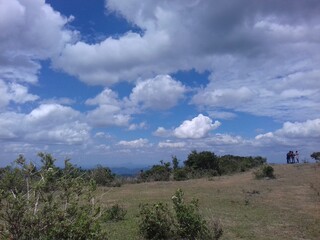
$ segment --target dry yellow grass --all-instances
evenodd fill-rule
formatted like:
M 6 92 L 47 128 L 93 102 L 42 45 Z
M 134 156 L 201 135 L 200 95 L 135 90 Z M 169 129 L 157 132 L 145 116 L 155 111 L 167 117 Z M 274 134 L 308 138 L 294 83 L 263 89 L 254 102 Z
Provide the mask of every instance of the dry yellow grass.
M 119 188 L 101 188 L 99 193 L 101 197 L 101 202 L 108 205 L 116 203 L 122 204 L 128 211 L 127 220 L 117 223 L 108 224 L 111 239 L 139 239 L 138 230 L 138 221 L 139 203 L 152 203 L 162 201 L 170 203 L 171 196 L 180 187 L 185 193 L 186 199 L 199 198 L 202 215 L 211 223 L 217 219 L 221 222 L 224 232 L 222 239 L 320 239 L 320 164 L 301 164 L 299 165 L 274 165 L 276 179 L 255 180 L 251 171 L 231 176 L 226 176 L 207 179 L 190 180 L 181 182 L 157 182 L 125 185 Z

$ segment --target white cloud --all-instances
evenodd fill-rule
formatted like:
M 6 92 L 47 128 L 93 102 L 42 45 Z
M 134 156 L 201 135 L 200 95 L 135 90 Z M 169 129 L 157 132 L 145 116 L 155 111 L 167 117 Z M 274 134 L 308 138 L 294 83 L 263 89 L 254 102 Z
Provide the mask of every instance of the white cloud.
M 156 131 L 154 132 L 153 133 L 154 136 L 163 137 L 168 137 L 172 135 L 172 131 L 170 130 L 168 130 L 162 127 L 158 127 Z
M 131 118 L 130 115 L 124 114 L 121 112 L 121 108 L 115 106 L 109 105 L 100 105 L 100 106 L 93 110 L 88 112 L 87 115 L 87 120 L 89 124 L 96 127 L 115 126 L 128 126 Z
M 98 132 L 93 136 L 96 138 L 108 139 L 111 138 L 111 135 L 107 133 L 103 132 Z
M 79 76 L 83 81 L 93 84 L 108 84 L 127 79 L 134 79 L 148 73 L 156 74 L 174 72 L 179 69 L 188 69 L 197 68 L 201 70 L 211 68 L 212 58 L 227 55 L 235 55 L 249 57 L 253 59 L 263 52 L 267 52 L 283 45 L 284 41 L 293 50 L 297 51 L 297 43 L 315 43 L 314 39 L 318 36 L 317 29 L 319 4 L 312 4 L 295 0 L 288 8 L 283 8 L 283 3 L 275 1 L 260 2 L 255 4 L 248 0 L 240 2 L 234 0 L 227 3 L 220 1 L 189 1 L 183 4 L 179 0 L 165 1 L 154 1 L 147 3 L 136 1 L 110 0 L 106 2 L 107 11 L 118 13 L 128 21 L 141 29 L 141 33 L 128 32 L 122 36 L 115 38 L 110 37 L 96 44 L 87 44 L 83 42 L 68 46 L 58 60 L 56 64 L 71 74 Z M 78 56 L 88 56 L 84 59 Z M 275 52 L 280 56 L 280 52 Z
M 229 120 L 237 117 L 237 115 L 235 113 L 223 111 L 208 111 L 209 116 L 213 118 L 220 119 L 225 119 Z
M 317 119 L 309 120 L 302 122 L 285 122 L 281 128 L 272 132 L 257 135 L 252 143 L 253 145 L 262 149 L 271 149 L 271 152 L 278 154 L 282 151 L 283 157 L 283 162 L 285 162 L 285 155 L 287 151 L 295 149 L 300 151 L 304 157 L 304 158 L 308 159 L 311 153 L 317 149 L 319 145 L 320 137 L 320 118 Z
M 266 138 L 267 139 L 277 138 L 298 139 L 311 138 L 320 139 L 320 119 L 316 119 L 312 120 L 308 120 L 304 122 L 286 122 L 284 123 L 282 128 L 277 130 L 274 132 L 269 132 L 264 134 L 260 134 L 256 136 L 257 140 Z
M 186 144 L 185 142 L 176 142 L 167 141 L 163 142 L 159 142 L 158 144 L 158 147 L 163 148 L 183 148 L 187 145 Z
M 207 90 L 203 91 L 201 91 L 194 96 L 192 101 L 196 104 L 203 105 L 208 105 L 211 107 L 216 107 L 216 106 L 220 107 L 222 106 L 226 108 L 233 108 L 237 106 L 241 106 L 255 97 L 255 93 L 247 87 L 240 87 L 242 88 L 234 89 L 216 89 L 212 91 Z
M 127 129 L 131 131 L 132 131 L 140 129 L 145 129 L 147 126 L 146 122 L 142 122 L 138 124 L 130 124 L 129 128 Z
M 130 99 L 133 103 L 137 105 L 141 103 L 143 108 L 157 109 L 161 110 L 168 109 L 175 106 L 178 102 L 183 96 L 187 89 L 179 82 L 173 79 L 168 75 L 159 75 L 154 78 L 139 82 L 137 84 L 133 89 L 130 95 Z
M 0 114 L 0 139 L 8 139 L 22 141 L 48 143 L 48 144 L 52 143 L 77 144 L 81 144 L 89 140 L 90 136 L 89 132 L 90 130 L 89 126 L 85 123 L 81 122 L 81 118 L 80 113 L 68 107 L 57 104 L 42 104 L 28 114 L 17 113 L 11 112 L 7 112 Z
M 88 105 L 108 105 L 119 106 L 120 104 L 117 93 L 108 88 L 105 88 L 102 92 L 95 97 L 93 98 L 88 99 L 85 103 Z
M 87 117 L 88 122 L 93 126 L 97 127 L 114 126 L 128 126 L 131 119 L 130 114 L 126 113 L 125 109 L 125 105 L 124 101 L 120 100 L 115 92 L 110 89 L 106 88 L 99 94 L 96 97 L 88 99 L 85 103 L 88 105 L 98 105 L 95 109 L 88 112 Z
M 129 22 L 139 28 L 140 32 L 128 32 L 121 36 L 107 38 L 99 43 L 91 44 L 80 42 L 69 44 L 54 62 L 56 66 L 90 84 L 110 85 L 122 81 L 150 78 L 158 74 L 168 74 L 183 70 L 209 71 L 211 82 L 194 97 L 192 102 L 200 108 L 210 111 L 229 109 L 261 116 L 268 116 L 284 121 L 287 115 L 291 121 L 305 121 L 306 117 L 317 118 L 316 110 L 320 103 L 319 86 L 320 58 L 318 53 L 320 49 L 319 38 L 320 4 L 308 1 L 292 0 L 290 6 L 283 7 L 282 1 L 261 1 L 257 3 L 248 0 L 240 1 L 188 1 L 183 4 L 179 0 L 165 1 L 153 1 L 146 3 L 139 1 L 110 0 L 105 3 L 109 12 L 119 14 Z M 161 105 L 159 95 L 149 95 L 147 93 L 132 98 L 148 108 L 163 108 L 173 106 L 178 99 L 170 99 Z
M 37 81 L 37 75 L 41 65 L 36 61 L 46 59 L 58 54 L 65 44 L 73 39 L 73 33 L 65 29 L 65 25 L 69 20 L 52 9 L 50 5 L 46 4 L 44 0 L 12 0 L 8 1 L 2 0 L 0 3 L 0 78 L 8 80 L 16 80 L 33 83 Z
M 7 106 L 11 101 L 17 103 L 23 103 L 37 100 L 39 97 L 35 95 L 28 93 L 28 88 L 20 84 L 16 83 L 7 83 L 1 80 L 0 81 L 0 108 L 3 107 Z
M 227 134 L 215 134 L 213 137 L 208 140 L 210 145 L 237 145 L 245 143 L 245 140 L 240 136 L 234 136 Z
M 174 135 L 179 138 L 195 138 L 195 139 L 199 138 L 203 138 L 207 136 L 210 131 L 215 129 L 219 127 L 221 124 L 219 121 L 215 121 L 213 124 L 212 121 L 209 117 L 200 114 L 199 115 L 191 120 L 187 120 L 182 123 L 179 127 L 174 130 Z
M 145 147 L 150 146 L 149 141 L 146 139 L 140 138 L 135 140 L 129 141 L 127 141 L 123 140 L 118 142 L 118 145 L 131 148 L 141 148 Z

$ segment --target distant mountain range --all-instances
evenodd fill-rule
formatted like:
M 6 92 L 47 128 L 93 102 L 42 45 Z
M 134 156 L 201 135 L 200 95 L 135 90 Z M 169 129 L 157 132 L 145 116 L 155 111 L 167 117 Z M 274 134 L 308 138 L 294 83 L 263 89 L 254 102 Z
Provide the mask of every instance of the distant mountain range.
M 140 173 L 141 169 L 142 170 L 150 169 L 148 167 L 134 168 L 118 167 L 112 167 L 110 168 L 112 172 L 118 175 L 125 176 L 134 176 Z

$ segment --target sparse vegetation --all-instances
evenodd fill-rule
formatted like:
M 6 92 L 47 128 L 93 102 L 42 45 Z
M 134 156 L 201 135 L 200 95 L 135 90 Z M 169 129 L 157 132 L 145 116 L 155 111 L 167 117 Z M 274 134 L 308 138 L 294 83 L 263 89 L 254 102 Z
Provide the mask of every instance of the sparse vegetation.
M 115 204 L 108 208 L 107 209 L 104 213 L 103 220 L 106 221 L 119 221 L 124 220 L 127 213 L 127 210 L 123 207 L 118 204 Z
M 312 157 L 315 161 L 320 162 L 320 152 L 314 152 L 310 155 L 311 157 L 311 159 Z
M 254 171 L 255 178 L 258 179 L 267 178 L 271 179 L 275 178 L 274 172 L 274 168 L 271 166 L 266 164 L 266 165 L 261 166 L 258 170 Z
M 173 168 L 169 167 L 171 166 L 170 162 L 160 161 L 160 164 L 154 165 L 148 170 L 141 172 L 139 176 L 139 182 L 160 181 L 165 181 L 174 180 L 179 181 L 198 178 L 218 176 L 229 174 L 233 174 L 239 172 L 244 172 L 256 167 L 260 166 L 265 163 L 266 163 L 266 159 L 261 157 L 243 157 L 230 155 L 220 156 L 222 157 L 216 156 L 213 152 L 205 151 L 200 152 L 192 151 L 184 162 L 184 166 L 179 167 L 179 161 L 176 157 L 172 157 L 172 162 Z
M 113 184 L 104 186 L 96 184 L 90 170 L 83 170 L 71 164 L 67 159 L 64 168 L 56 167 L 54 158 L 49 154 L 44 153 L 39 155 L 42 162 L 40 166 L 29 163 L 21 156 L 10 166 L 0 169 L 0 239 L 125 239 L 139 240 L 143 236 L 140 224 L 143 218 L 140 213 L 145 206 L 145 215 L 151 214 L 153 219 L 163 220 L 154 222 L 149 229 L 151 238 L 158 231 L 154 239 L 197 239 L 204 239 L 209 235 L 211 240 L 216 238 L 227 239 L 319 239 L 320 235 L 319 195 L 320 183 L 319 164 L 283 165 L 272 165 L 273 171 L 265 165 L 261 166 L 264 159 L 246 157 L 236 160 L 236 156 L 217 156 L 222 176 L 199 178 L 203 176 L 209 176 L 209 171 L 197 170 L 176 164 L 167 164 L 161 161 L 160 166 L 168 166 L 170 173 L 169 180 L 174 180 L 180 170 L 184 179 L 187 173 L 188 181 L 163 181 L 143 182 L 139 184 L 124 184 L 119 188 L 114 188 Z M 277 178 L 271 181 L 255 181 L 251 174 L 257 170 L 266 175 L 276 173 Z M 189 229 L 205 229 L 202 234 L 190 236 Z M 175 195 L 176 206 L 171 196 L 178 189 L 184 189 L 185 195 L 181 194 L 180 201 L 178 191 Z M 252 166 L 260 166 L 258 169 L 248 170 Z M 175 209 L 179 209 L 180 213 L 179 218 Z M 196 224 L 205 223 L 203 228 Z M 243 162 L 240 167 L 236 167 L 239 162 Z M 191 199 L 199 199 L 199 202 Z M 182 227 L 187 225 L 192 227 Z M 223 235 L 221 235 L 223 225 Z
M 184 202 L 184 192 L 179 188 L 172 197 L 173 207 L 174 213 L 167 204 L 161 202 L 156 204 L 151 205 L 145 204 L 141 206 L 140 211 L 140 225 L 139 223 L 140 232 L 145 239 L 203 239 L 201 240 L 210 239 L 219 239 L 222 235 L 223 231 L 220 225 L 216 224 L 215 223 L 213 231 L 208 227 L 207 223 L 199 213 L 198 200 L 194 199 L 189 203 Z
M 1 175 L 0 206 L 0 235 L 2 239 L 91 239 L 105 239 L 105 234 L 102 230 L 101 223 L 99 218 L 101 209 L 99 205 L 96 205 L 94 192 L 96 185 L 94 181 L 87 181 L 76 173 L 75 168 L 67 161 L 65 161 L 65 168 L 60 171 L 54 164 L 55 160 L 50 154 L 40 153 L 39 156 L 41 158 L 42 166 L 38 171 L 32 163 L 28 165 L 22 155 L 16 161 L 16 166 L 8 168 Z

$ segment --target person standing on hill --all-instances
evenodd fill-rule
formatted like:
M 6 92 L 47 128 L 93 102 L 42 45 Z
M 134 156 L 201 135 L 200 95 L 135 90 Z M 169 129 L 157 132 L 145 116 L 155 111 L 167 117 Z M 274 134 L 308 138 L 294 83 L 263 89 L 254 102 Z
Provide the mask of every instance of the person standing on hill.
M 288 165 L 290 162 L 290 152 L 288 152 L 286 156 L 287 162 Z
M 299 162 L 299 152 L 297 150 L 295 153 L 295 158 L 297 162 L 298 164 Z
M 294 164 L 295 162 L 295 155 L 293 151 L 290 151 L 290 153 L 291 163 Z

